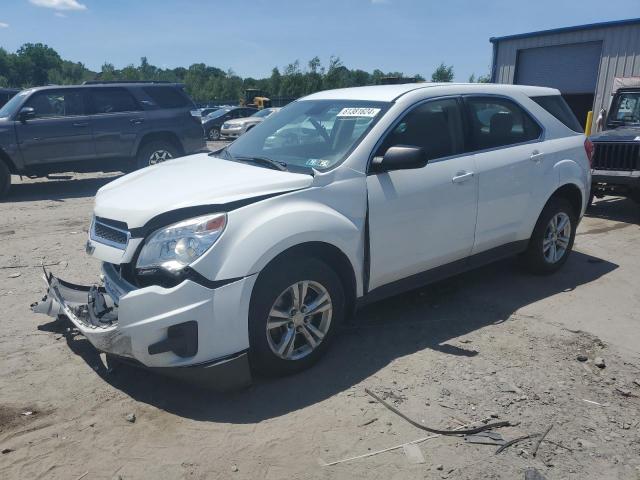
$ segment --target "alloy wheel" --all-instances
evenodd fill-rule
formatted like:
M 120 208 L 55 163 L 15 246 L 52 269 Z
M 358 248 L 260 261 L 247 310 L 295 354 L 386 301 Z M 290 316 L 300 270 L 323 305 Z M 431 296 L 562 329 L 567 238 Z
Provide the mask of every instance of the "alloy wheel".
M 213 141 L 216 141 L 220 139 L 220 133 L 219 129 L 215 128 L 212 128 L 209 132 L 209 139 Z
M 271 307 L 266 324 L 266 333 L 269 346 L 274 354 L 280 358 L 287 360 L 298 360 L 305 357 L 311 353 L 322 343 L 330 328 L 333 312 L 333 303 L 329 293 L 325 287 L 314 281 L 304 280 L 291 285 L 280 294 Z
M 571 236 L 571 222 L 569 217 L 565 212 L 560 212 L 552 217 L 545 231 L 542 247 L 544 257 L 547 262 L 552 264 L 561 260 L 566 253 L 568 249 Z
M 149 165 L 155 165 L 171 159 L 174 157 L 169 151 L 162 149 L 152 152 L 149 158 Z

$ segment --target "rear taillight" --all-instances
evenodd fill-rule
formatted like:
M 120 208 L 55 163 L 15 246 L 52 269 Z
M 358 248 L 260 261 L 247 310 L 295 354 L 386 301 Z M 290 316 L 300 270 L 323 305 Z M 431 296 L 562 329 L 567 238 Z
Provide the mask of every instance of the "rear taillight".
M 593 156 L 594 146 L 590 139 L 586 137 L 584 144 L 585 151 L 589 161 L 590 167 L 594 166 L 593 165 Z

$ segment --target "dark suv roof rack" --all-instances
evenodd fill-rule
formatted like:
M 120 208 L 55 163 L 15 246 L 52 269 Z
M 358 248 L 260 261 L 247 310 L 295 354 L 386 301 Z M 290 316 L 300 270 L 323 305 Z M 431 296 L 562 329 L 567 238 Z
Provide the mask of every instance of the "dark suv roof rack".
M 116 80 L 112 81 L 94 80 L 89 80 L 82 83 L 84 85 L 114 84 L 164 84 L 183 85 L 175 82 L 166 81 L 150 80 Z

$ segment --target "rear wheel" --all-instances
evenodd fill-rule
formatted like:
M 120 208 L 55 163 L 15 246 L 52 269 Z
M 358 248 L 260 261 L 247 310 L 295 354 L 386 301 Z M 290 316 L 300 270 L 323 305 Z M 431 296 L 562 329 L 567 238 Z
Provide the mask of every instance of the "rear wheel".
M 8 194 L 10 189 L 11 183 L 11 174 L 6 164 L 0 159 L 0 199 L 4 199 Z
M 178 151 L 174 145 L 165 141 L 151 141 L 140 148 L 137 158 L 137 167 L 142 168 L 160 163 L 178 157 L 179 155 Z
M 249 317 L 250 357 L 252 368 L 258 372 L 267 375 L 281 375 L 293 373 L 308 368 L 322 356 L 328 347 L 344 315 L 345 302 L 342 284 L 336 273 L 325 263 L 318 259 L 301 257 L 289 257 L 270 266 L 260 274 L 252 294 Z
M 575 229 L 577 225 L 577 215 L 569 201 L 563 198 L 552 198 L 544 208 L 537 222 L 529 242 L 528 248 L 524 255 L 525 263 L 531 271 L 538 274 L 549 274 L 558 270 L 567 260 L 572 248 L 575 237 Z

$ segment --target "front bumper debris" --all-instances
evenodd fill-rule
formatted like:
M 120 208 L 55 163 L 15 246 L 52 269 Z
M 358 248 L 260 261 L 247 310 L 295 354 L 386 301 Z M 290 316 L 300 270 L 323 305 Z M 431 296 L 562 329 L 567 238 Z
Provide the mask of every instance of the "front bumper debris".
M 81 286 L 64 281 L 45 271 L 44 278 L 48 291 L 42 300 L 31 305 L 32 311 L 55 317 L 66 316 L 84 337 L 98 350 L 121 362 L 220 391 L 237 389 L 251 385 L 250 367 L 246 350 L 218 357 L 211 361 L 205 360 L 206 351 L 198 352 L 198 335 L 203 335 L 209 325 L 201 325 L 198 321 L 209 311 L 201 299 L 193 301 L 194 289 L 205 287 L 184 285 L 188 299 L 182 309 L 177 303 L 182 299 L 179 294 L 160 299 L 154 287 L 145 300 L 141 301 L 142 289 L 129 290 L 132 286 L 118 278 L 113 267 L 108 265 L 103 268 L 105 286 Z M 188 331 L 196 335 L 195 349 L 179 344 L 180 339 L 186 337 L 180 330 L 177 337 L 171 333 L 185 326 L 191 327 Z M 198 291 L 199 296 L 212 295 L 216 290 Z M 139 312 L 140 317 L 131 318 L 131 311 Z

